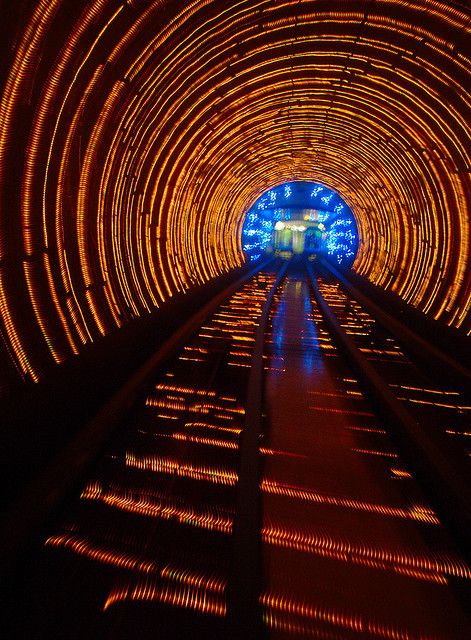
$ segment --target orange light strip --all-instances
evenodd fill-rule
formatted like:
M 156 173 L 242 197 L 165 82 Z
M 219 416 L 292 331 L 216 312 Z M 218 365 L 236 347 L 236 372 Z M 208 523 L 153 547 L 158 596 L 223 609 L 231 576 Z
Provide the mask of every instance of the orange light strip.
M 261 483 L 261 489 L 266 493 L 287 497 L 314 503 L 368 512 L 390 517 L 397 517 L 403 519 L 408 519 L 438 525 L 440 522 L 433 510 L 423 505 L 414 505 L 408 508 L 393 507 L 354 499 L 328 495 L 306 488 L 297 486 L 282 484 L 272 480 L 264 479 Z
M 291 529 L 275 523 L 263 525 L 262 532 L 262 540 L 267 544 L 355 564 L 362 566 L 386 571 L 390 571 L 416 579 L 436 582 L 442 584 L 446 583 L 448 576 L 471 580 L 471 569 L 460 559 L 445 555 L 438 557 L 426 555 L 414 554 L 401 550 L 387 549 L 364 543 L 352 543 L 342 538 L 315 531 L 310 532 Z
M 242 264 L 241 233 L 244 215 L 259 195 L 272 186 L 299 179 L 321 182 L 341 194 L 357 216 L 360 245 L 354 268 L 379 286 L 392 291 L 425 313 L 467 333 L 471 333 L 471 223 L 471 100 L 465 88 L 471 83 L 470 8 L 440 0 L 431 3 L 376 0 L 366 14 L 354 1 L 330 7 L 288 0 L 271 4 L 257 0 L 232 3 L 230 7 L 213 1 L 126 3 L 98 0 L 69 11 L 63 0 L 34 0 L 30 13 L 21 11 L 9 32 L 15 33 L 0 104 L 0 310 L 7 353 L 22 378 L 38 381 L 51 364 L 81 353 L 86 344 L 150 312 L 170 298 Z M 249 345 L 251 338 L 235 325 L 230 333 Z

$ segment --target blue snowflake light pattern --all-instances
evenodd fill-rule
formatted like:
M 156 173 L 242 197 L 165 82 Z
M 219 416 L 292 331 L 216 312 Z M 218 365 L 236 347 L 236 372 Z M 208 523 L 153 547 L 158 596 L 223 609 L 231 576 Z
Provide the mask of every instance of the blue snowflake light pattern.
M 358 232 L 355 219 L 350 209 L 337 193 L 325 186 L 316 183 L 299 181 L 283 184 L 266 192 L 255 202 L 246 215 L 242 231 L 242 243 L 244 252 L 248 260 L 255 262 L 274 249 L 275 225 L 304 218 L 309 226 L 314 221 L 322 231 L 322 238 L 315 244 L 315 251 L 310 249 L 307 251 L 324 256 L 336 264 L 348 267 L 352 265 L 358 249 Z

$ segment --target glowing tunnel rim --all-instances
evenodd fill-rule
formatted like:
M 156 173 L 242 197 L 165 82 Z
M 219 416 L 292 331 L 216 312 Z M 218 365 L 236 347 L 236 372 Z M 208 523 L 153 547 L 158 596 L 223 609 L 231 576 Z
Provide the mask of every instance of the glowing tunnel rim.
M 249 261 L 255 261 L 261 258 L 269 248 L 273 252 L 273 243 L 277 231 L 281 231 L 287 227 L 295 231 L 305 232 L 307 228 L 304 223 L 293 224 L 292 219 L 318 222 L 318 229 L 325 235 L 316 252 L 326 255 L 342 266 L 352 266 L 358 250 L 358 230 L 353 213 L 340 195 L 325 185 L 304 181 L 295 181 L 276 186 L 265 192 L 250 208 L 246 215 L 242 231 L 243 250 Z
M 470 8 L 458 3 L 410 1 L 377 0 L 366 15 L 353 1 L 334 8 L 326 2 L 286 0 L 275 5 L 267 0 L 233 2 L 153 0 L 116 3 L 109 0 L 97 0 L 64 13 L 64 0 L 33 2 L 20 20 L 1 99 L 0 132 L 0 308 L 5 349 L 20 376 L 37 381 L 55 366 L 83 349 L 84 345 L 164 303 L 175 292 L 184 291 L 242 263 L 241 231 L 247 206 L 273 185 L 300 179 L 323 183 L 340 192 L 357 217 L 360 245 L 354 268 L 377 285 L 391 289 L 429 315 L 469 332 L 471 289 L 469 209 L 471 202 L 471 100 L 464 87 L 470 86 Z

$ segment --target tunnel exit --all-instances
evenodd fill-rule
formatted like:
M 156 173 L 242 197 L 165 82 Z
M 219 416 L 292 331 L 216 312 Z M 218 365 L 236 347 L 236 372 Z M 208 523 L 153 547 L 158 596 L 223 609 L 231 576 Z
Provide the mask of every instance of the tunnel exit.
M 289 258 L 294 255 L 304 254 L 312 258 L 319 255 L 328 257 L 339 265 L 350 267 L 356 256 L 358 248 L 358 232 L 355 219 L 349 207 L 335 191 L 316 183 L 299 181 L 283 184 L 264 193 L 247 212 L 242 232 L 242 240 L 244 253 L 249 260 L 255 262 L 266 254 L 274 254 L 284 258 Z
M 270 249 L 280 254 L 286 253 L 290 255 L 292 254 L 315 253 L 322 251 L 327 235 L 324 224 L 317 219 L 318 215 L 316 211 L 311 214 L 305 214 L 303 218 L 286 221 L 281 220 L 277 221 L 274 227 L 274 232 Z

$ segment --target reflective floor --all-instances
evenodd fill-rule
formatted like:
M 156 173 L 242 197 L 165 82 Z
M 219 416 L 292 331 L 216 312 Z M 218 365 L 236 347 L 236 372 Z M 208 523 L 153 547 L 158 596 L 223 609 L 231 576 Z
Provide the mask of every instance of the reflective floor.
M 272 321 L 271 364 L 267 379 L 267 402 L 269 447 L 287 452 L 285 456 L 266 458 L 263 483 L 265 592 L 264 599 L 269 605 L 266 615 L 273 637 L 298 637 L 466 638 L 470 632 L 454 590 L 457 576 L 463 571 L 469 581 L 469 571 L 459 557 L 377 418 L 329 338 L 315 303 L 311 302 L 305 278 L 292 276 L 286 281 Z
M 231 568 L 240 434 L 244 425 L 247 380 L 256 325 L 275 274 L 258 274 L 201 327 L 200 331 L 147 389 L 114 442 L 44 538 L 43 545 L 16 593 L 8 638 L 227 638 L 226 611 Z M 431 638 L 458 639 L 471 637 L 471 628 L 464 612 L 471 574 L 416 484 L 412 470 L 407 468 L 331 339 L 302 273 L 291 272 L 276 294 L 266 340 L 265 418 L 260 443 L 263 520 L 261 529 L 263 568 L 260 602 L 266 638 L 389 638 L 398 640 Z

